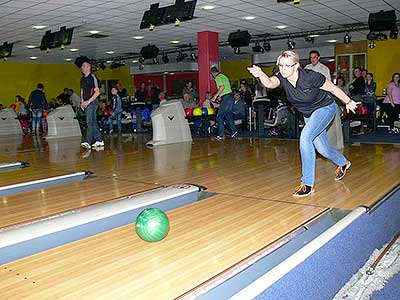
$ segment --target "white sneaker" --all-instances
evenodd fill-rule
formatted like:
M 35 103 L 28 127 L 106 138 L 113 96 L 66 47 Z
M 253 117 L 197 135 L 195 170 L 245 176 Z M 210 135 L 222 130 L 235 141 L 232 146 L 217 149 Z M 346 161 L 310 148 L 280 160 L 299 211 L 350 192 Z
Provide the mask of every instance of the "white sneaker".
M 82 147 L 86 149 L 91 149 L 91 148 L 90 144 L 86 142 L 82 142 L 81 144 L 81 148 Z
M 92 148 L 100 147 L 104 147 L 104 141 L 96 141 L 93 145 L 92 143 Z
M 104 146 L 97 146 L 99 147 L 95 147 L 92 149 L 98 152 L 99 151 L 104 151 Z

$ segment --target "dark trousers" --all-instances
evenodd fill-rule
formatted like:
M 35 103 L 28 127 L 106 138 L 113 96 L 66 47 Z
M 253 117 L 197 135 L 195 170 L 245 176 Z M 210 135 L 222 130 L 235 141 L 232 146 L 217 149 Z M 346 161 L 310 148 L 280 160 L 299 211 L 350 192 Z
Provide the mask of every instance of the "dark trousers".
M 227 94 L 222 97 L 221 96 L 222 100 L 218 110 L 217 117 L 216 116 L 218 131 L 218 136 L 222 137 L 225 136 L 225 122 L 231 134 L 235 133 L 236 129 L 234 124 L 233 113 L 233 106 L 234 100 L 232 94 Z
M 98 105 L 98 101 L 94 101 L 86 107 L 85 112 L 86 116 L 87 130 L 86 139 L 89 144 L 91 144 L 97 141 L 102 142 L 103 138 L 100 132 L 96 117 L 96 113 Z
M 388 118 L 390 129 L 393 129 L 394 127 L 394 122 L 398 120 L 400 111 L 400 104 L 395 104 L 394 108 L 390 103 L 384 103 L 383 102 L 382 107 L 384 111 L 388 116 Z

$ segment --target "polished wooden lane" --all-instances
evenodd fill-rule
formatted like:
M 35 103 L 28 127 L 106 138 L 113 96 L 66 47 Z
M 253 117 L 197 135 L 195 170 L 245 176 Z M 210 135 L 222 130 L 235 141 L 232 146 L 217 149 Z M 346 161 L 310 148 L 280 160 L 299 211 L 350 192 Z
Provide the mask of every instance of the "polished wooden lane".
M 360 205 L 369 205 L 374 202 L 399 182 L 400 148 L 393 145 L 368 145 L 346 146 L 345 153 L 353 162 L 353 166 L 342 182 L 334 182 L 334 175 L 336 167 L 331 162 L 319 157 L 316 164 L 316 194 L 310 197 L 299 200 L 293 199 L 292 195 L 294 188 L 298 185 L 301 175 L 301 167 L 297 141 L 259 140 L 242 139 L 219 142 L 212 140 L 203 139 L 196 140 L 194 144 L 164 146 L 153 150 L 144 148 L 139 151 L 131 152 L 131 147 L 126 154 L 120 154 L 117 159 L 109 156 L 105 159 L 100 156 L 101 164 L 96 156 L 87 161 L 82 160 L 78 163 L 79 168 L 88 168 L 97 173 L 106 175 L 110 168 L 117 178 L 133 179 L 143 182 L 162 184 L 173 184 L 177 182 L 191 182 L 206 186 L 212 191 L 229 194 L 254 197 L 287 202 L 299 201 L 307 204 L 352 209 Z M 66 170 L 69 166 L 62 166 L 62 170 Z
M 157 188 L 155 184 L 148 184 L 125 180 L 119 180 L 115 178 L 96 177 L 81 181 L 48 188 L 1 197 L 0 210 L 0 228 L 41 218 L 48 216 L 98 203 L 103 202 Z
M 290 141 L 266 139 L 238 139 L 219 142 L 209 139 L 198 139 L 192 144 L 177 144 L 149 149 L 144 146 L 145 140 L 112 139 L 106 147 L 105 151 L 91 153 L 87 158 L 81 158 L 82 153 L 79 147 L 79 140 L 74 143 L 70 141 L 65 146 L 61 141 L 57 146 L 51 145 L 45 146 L 49 154 L 40 156 L 34 151 L 20 153 L 14 158 L 29 162 L 34 166 L 56 170 L 61 172 L 81 170 L 89 170 L 100 176 L 131 180 L 144 183 L 169 185 L 181 182 L 189 182 L 206 186 L 213 192 L 287 202 L 296 202 L 319 206 L 352 209 L 360 205 L 370 205 L 383 195 L 400 181 L 400 147 L 393 145 L 346 145 L 344 153 L 354 164 L 342 182 L 334 182 L 335 165 L 321 157 L 316 160 L 316 195 L 299 200 L 292 198 L 293 189 L 298 185 L 301 175 L 301 165 L 297 141 Z M 68 158 L 50 161 L 49 157 L 58 157 L 63 155 Z M 56 150 L 57 154 L 51 154 Z
M 0 299 L 36 300 L 71 299 L 93 300 L 108 299 L 116 300 L 123 299 L 147 300 L 154 299 L 172 300 L 225 270 L 266 245 L 270 244 L 323 211 L 321 207 L 252 199 L 223 195 L 217 195 L 181 208 L 176 209 L 168 213 L 171 225 L 171 229 L 165 240 L 155 243 L 144 242 L 135 234 L 133 225 L 128 225 L 13 262 L 2 266 L 0 270 Z

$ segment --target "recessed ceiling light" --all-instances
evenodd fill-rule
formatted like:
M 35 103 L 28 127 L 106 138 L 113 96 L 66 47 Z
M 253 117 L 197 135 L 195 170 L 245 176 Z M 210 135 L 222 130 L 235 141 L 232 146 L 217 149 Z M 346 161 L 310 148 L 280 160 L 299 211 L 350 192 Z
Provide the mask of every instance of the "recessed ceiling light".
M 275 28 L 279 29 L 283 29 L 287 28 L 287 25 L 277 25 L 279 26 L 275 26 Z
M 43 29 L 47 27 L 48 26 L 42 25 L 35 25 L 30 28 L 36 29 L 40 30 L 38 29 Z
M 339 40 L 333 39 L 329 40 L 326 41 L 329 43 L 335 43 Z
M 76 48 L 75 48 L 70 49 L 71 52 L 76 52 L 80 50 Z
M 312 34 L 307 37 L 314 38 L 318 37 L 321 35 L 317 34 Z
M 169 42 L 172 44 L 178 44 L 181 42 L 178 40 L 173 40 Z
M 175 73 L 171 72 L 170 75 L 175 75 Z
M 100 32 L 101 31 L 93 30 L 91 31 L 87 31 L 91 34 L 99 34 Z
M 247 20 L 252 20 L 256 18 L 255 16 L 244 16 L 246 17 L 242 17 L 242 19 Z
M 334 62 L 336 60 L 332 58 L 333 59 L 329 59 L 326 61 L 330 62 Z
M 137 60 L 133 60 L 132 63 L 137 63 L 139 61 Z
M 114 61 L 110 60 L 107 60 L 106 63 L 112 63 Z
M 134 36 L 131 38 L 138 40 L 144 39 L 144 36 Z
M 65 61 L 69 61 L 68 62 L 73 60 L 71 59 L 73 58 L 65 58 Z
M 26 48 L 31 49 L 33 49 L 37 47 L 33 45 L 32 45 L 27 45 Z
M 211 10 L 215 8 L 215 6 L 210 5 L 206 5 L 202 7 L 201 8 L 201 9 L 206 10 Z
M 38 57 L 32 56 L 30 57 L 29 58 L 29 59 L 34 60 L 38 59 Z
M 105 53 L 110 54 L 114 54 L 116 52 L 112 51 L 108 51 Z

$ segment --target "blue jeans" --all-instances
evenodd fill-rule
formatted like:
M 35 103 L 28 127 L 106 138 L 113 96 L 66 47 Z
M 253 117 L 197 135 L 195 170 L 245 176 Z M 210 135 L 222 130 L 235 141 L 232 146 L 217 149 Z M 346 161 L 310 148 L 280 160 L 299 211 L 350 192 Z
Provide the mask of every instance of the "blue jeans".
M 316 156 L 315 149 L 323 156 L 331 160 L 338 166 L 344 166 L 347 160 L 343 154 L 329 144 L 328 137 L 326 131 L 326 129 L 334 117 L 336 112 L 337 107 L 336 103 L 332 103 L 331 105 L 325 106 L 314 111 L 310 117 L 304 118 L 305 122 L 305 125 L 301 133 L 300 140 L 300 149 L 302 164 L 302 174 L 301 183 L 311 186 L 314 186 L 315 178 L 315 164 Z
M 235 133 L 236 129 L 233 118 L 233 106 L 234 100 L 232 94 L 227 94 L 222 97 L 222 99 L 216 118 L 218 130 L 218 136 L 222 137 L 225 136 L 225 128 L 224 126 L 226 121 L 226 124 L 231 133 L 231 134 Z
M 34 131 L 39 132 L 39 131 L 41 124 L 42 113 L 42 109 L 33 109 L 32 112 L 32 131 Z
M 121 114 L 122 113 L 115 113 L 115 117 L 117 125 L 118 134 L 120 135 L 122 132 Z M 113 122 L 111 119 L 111 128 L 113 128 Z
M 94 101 L 87 106 L 85 110 L 86 117 L 87 129 L 86 139 L 89 144 L 91 144 L 97 141 L 102 142 L 103 138 L 100 132 L 96 117 L 96 113 L 98 105 L 98 101 Z

